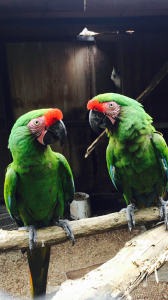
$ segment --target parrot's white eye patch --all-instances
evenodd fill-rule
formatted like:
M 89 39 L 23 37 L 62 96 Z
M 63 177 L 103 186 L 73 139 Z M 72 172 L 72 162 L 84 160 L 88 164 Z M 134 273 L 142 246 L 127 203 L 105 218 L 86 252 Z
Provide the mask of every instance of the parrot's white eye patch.
M 35 120 L 34 123 L 34 125 L 39 125 L 39 121 L 37 120 Z
M 109 107 L 113 107 L 113 103 L 111 103 L 110 102 Z

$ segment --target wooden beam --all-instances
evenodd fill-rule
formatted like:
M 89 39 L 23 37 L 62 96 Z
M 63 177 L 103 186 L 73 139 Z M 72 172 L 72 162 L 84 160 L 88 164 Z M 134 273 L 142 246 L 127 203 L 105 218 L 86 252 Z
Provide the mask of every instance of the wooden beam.
M 70 222 L 74 233 L 75 239 L 83 237 L 103 233 L 112 230 L 127 226 L 127 220 L 125 212 L 118 212 L 120 213 L 115 213 L 97 217 L 75 221 Z M 0 251 L 4 251 L 17 250 L 23 248 L 27 248 L 29 245 L 29 236 L 28 232 L 24 231 L 9 231 L 0 229 Z M 37 231 L 37 247 L 59 244 L 65 242 L 69 239 L 64 230 L 61 228 L 54 226 L 52 227 L 44 228 Z M 135 219 L 136 225 L 141 224 L 146 224 L 150 222 L 159 221 L 160 218 L 159 213 L 159 209 L 156 207 L 151 207 L 149 208 L 142 209 L 135 212 Z
M 168 60 L 159 71 L 149 84 L 143 93 L 136 99 L 138 102 L 142 102 L 144 99 L 145 98 L 149 95 L 162 79 L 167 75 L 168 71 Z
M 107 299 L 105 300 L 120 299 L 130 299 L 129 294 L 146 276 L 157 270 L 164 262 L 168 260 L 168 231 L 164 230 L 166 226 L 162 225 L 149 230 L 127 242 L 124 247 L 118 252 L 116 256 L 101 266 L 85 275 L 85 276 L 78 280 L 69 280 L 62 283 L 61 287 L 57 294 L 54 296 L 52 300 L 62 300 L 66 299 L 71 300 L 100 300 Z

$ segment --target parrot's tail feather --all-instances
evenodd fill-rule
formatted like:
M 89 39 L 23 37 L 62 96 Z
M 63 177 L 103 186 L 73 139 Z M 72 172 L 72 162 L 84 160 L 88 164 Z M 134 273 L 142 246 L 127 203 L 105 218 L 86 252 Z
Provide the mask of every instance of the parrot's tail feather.
M 34 248 L 31 254 L 29 249 L 28 248 L 27 253 L 29 265 L 30 271 L 29 269 L 30 275 L 31 293 L 33 298 L 44 295 L 46 294 L 47 278 L 49 264 L 50 256 L 50 246 L 46 247 L 36 248 Z

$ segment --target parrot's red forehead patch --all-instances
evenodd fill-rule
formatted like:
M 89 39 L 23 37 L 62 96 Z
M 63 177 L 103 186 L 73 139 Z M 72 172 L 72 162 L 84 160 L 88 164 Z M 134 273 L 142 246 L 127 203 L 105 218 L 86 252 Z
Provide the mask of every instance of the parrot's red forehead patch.
M 89 102 L 88 100 L 87 109 L 90 110 L 98 110 L 99 112 L 103 112 L 104 108 L 103 110 L 103 106 L 101 102 L 100 104 L 98 100 L 90 100 Z
M 45 122 L 46 126 L 49 126 L 53 124 L 57 121 L 62 119 L 63 118 L 63 114 L 62 114 L 61 110 L 57 109 L 52 109 L 50 110 L 49 110 L 44 114 L 45 118 Z

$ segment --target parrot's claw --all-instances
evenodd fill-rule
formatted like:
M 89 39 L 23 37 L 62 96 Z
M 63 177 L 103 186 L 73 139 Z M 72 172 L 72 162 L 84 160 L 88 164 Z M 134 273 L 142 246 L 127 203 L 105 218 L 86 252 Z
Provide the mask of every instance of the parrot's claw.
M 73 246 L 75 242 L 74 237 L 73 231 L 71 226 L 70 225 L 68 220 L 67 219 L 63 220 L 65 219 L 58 219 L 58 221 L 53 223 L 55 224 L 54 225 L 64 228 L 62 229 L 65 230 L 70 239 L 71 241 L 72 239 L 72 246 Z
M 162 219 L 164 215 L 164 222 L 166 225 L 166 230 L 168 230 L 168 226 L 167 213 L 167 206 L 166 208 L 167 202 L 162 199 L 162 197 L 159 197 L 158 206 L 159 204 L 160 219 Z
M 31 254 L 34 247 L 35 245 L 36 247 L 37 237 L 37 232 L 36 228 L 32 225 L 27 226 L 29 227 L 20 227 L 19 230 L 24 230 L 29 231 L 29 247 Z
M 134 228 L 135 227 L 135 223 L 134 212 L 139 209 L 133 204 L 131 202 L 126 208 L 122 208 L 119 212 L 126 212 L 127 217 L 128 227 L 131 235 L 132 231 L 132 224 L 133 224 Z M 131 220 L 132 222 L 132 223 L 131 225 Z
M 128 227 L 131 235 L 132 231 L 132 223 L 135 228 L 135 224 L 134 211 L 135 208 L 134 203 L 133 205 L 132 203 L 128 205 L 126 209 L 126 213 L 127 217 Z

